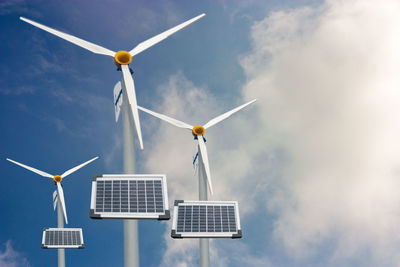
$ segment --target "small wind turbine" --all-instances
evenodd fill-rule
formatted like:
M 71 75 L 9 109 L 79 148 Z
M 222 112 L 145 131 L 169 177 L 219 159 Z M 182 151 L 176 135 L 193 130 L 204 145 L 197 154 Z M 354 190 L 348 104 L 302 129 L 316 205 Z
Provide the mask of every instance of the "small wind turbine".
M 61 175 L 53 175 L 23 164 L 7 158 L 7 160 L 31 171 L 42 176 L 53 179 L 53 180 L 57 187 L 57 195 L 53 194 L 53 201 L 55 202 L 57 197 L 58 197 L 59 209 L 61 208 L 61 210 L 64 216 L 66 224 L 68 224 L 68 220 L 67 217 L 65 204 L 64 195 L 61 183 L 62 179 L 69 175 L 88 164 L 97 159 L 99 157 L 96 157 L 79 165 L 66 171 Z M 55 210 L 55 206 L 54 204 L 54 208 Z
M 101 46 L 97 45 L 63 32 L 54 29 L 20 16 L 20 19 L 30 24 L 59 37 L 94 53 L 99 54 L 106 55 L 114 58 L 114 61 L 118 68 L 118 70 L 121 70 L 123 75 L 123 81 L 127 89 L 126 93 L 132 116 L 138 137 L 140 149 L 143 149 L 143 144 L 141 131 L 138 111 L 137 110 L 137 104 L 134 83 L 129 66 L 132 60 L 132 57 L 136 55 L 161 41 L 192 23 L 206 15 L 204 13 L 176 26 L 143 42 L 139 43 L 138 45 L 128 52 L 126 51 L 121 51 L 115 52 Z
M 177 120 L 167 116 L 147 109 L 140 106 L 137 108 L 145 112 L 165 121 L 175 126 L 191 130 L 194 137 L 194 139 L 198 141 L 198 149 L 201 162 L 204 167 L 205 172 L 208 185 L 211 194 L 213 194 L 213 189 L 211 179 L 210 170 L 207 152 L 204 135 L 205 134 L 205 130 L 218 123 L 224 120 L 233 114 L 256 101 L 256 99 L 254 99 L 221 115 L 214 118 L 207 122 L 204 126 L 198 125 L 193 126 L 184 122 Z M 195 156 L 193 163 L 194 163 L 198 157 Z
M 198 160 L 198 168 L 199 190 L 199 200 L 203 200 L 207 201 L 207 183 L 210 190 L 211 194 L 213 194 L 212 184 L 211 179 L 207 151 L 204 138 L 205 130 L 210 127 L 222 121 L 238 111 L 256 101 L 255 99 L 250 101 L 221 115 L 216 117 L 205 124 L 204 126 L 198 125 L 193 126 L 178 120 L 174 119 L 162 114 L 157 113 L 139 106 L 138 105 L 138 109 L 150 114 L 167 122 L 175 126 L 186 129 L 191 130 L 194 137 L 198 142 L 198 152 L 195 156 L 193 162 L 195 164 L 197 158 Z M 208 238 L 199 238 L 200 256 L 200 266 L 209 266 L 209 243 Z M 203 177 L 206 176 L 206 179 Z

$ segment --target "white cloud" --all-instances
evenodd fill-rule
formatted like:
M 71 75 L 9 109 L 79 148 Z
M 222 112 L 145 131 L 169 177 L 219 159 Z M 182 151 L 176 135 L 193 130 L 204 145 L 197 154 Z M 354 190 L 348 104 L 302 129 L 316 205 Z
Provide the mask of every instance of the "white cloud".
M 277 213 L 274 232 L 277 243 L 283 242 L 288 256 L 300 262 L 319 258 L 319 265 L 353 265 L 354 261 L 363 266 L 396 266 L 400 264 L 400 237 L 397 233 L 400 220 L 400 207 L 399 180 L 400 154 L 398 138 L 400 131 L 399 115 L 400 111 L 400 77 L 398 73 L 400 65 L 400 2 L 389 1 L 329 1 L 316 8 L 307 7 L 286 11 L 273 12 L 252 27 L 253 50 L 241 60 L 248 79 L 244 92 L 244 96 L 257 96 L 260 100 L 260 127 L 266 133 L 264 139 L 270 146 L 283 148 L 286 156 L 282 179 L 274 184 L 275 188 L 267 198 L 269 210 Z
M 0 266 L 3 267 L 27 267 L 31 266 L 26 258 L 20 253 L 14 250 L 11 244 L 10 240 L 5 243 L 5 247 L 4 250 L 0 248 Z

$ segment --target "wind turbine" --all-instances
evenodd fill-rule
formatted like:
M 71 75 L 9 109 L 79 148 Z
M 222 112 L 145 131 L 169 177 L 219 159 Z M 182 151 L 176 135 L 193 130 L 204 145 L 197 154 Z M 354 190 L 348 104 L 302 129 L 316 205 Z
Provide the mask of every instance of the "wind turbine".
M 207 122 L 204 126 L 198 125 L 193 126 L 184 122 L 177 120 L 167 116 L 147 109 L 142 107 L 138 106 L 138 109 L 150 114 L 171 124 L 180 128 L 189 129 L 192 133 L 194 139 L 198 141 L 198 152 L 197 157 L 195 156 L 193 163 L 198 159 L 199 198 L 199 200 L 207 200 L 207 183 L 210 190 L 210 193 L 213 194 L 213 190 L 212 185 L 207 151 L 204 138 L 205 130 L 215 125 L 229 117 L 233 114 L 256 101 L 256 99 L 248 102 L 225 113 L 214 118 Z M 209 267 L 209 243 L 208 238 L 199 238 L 200 256 L 200 267 Z M 206 179 L 203 178 L 205 173 Z
M 198 141 L 198 145 L 199 157 L 195 157 L 193 164 L 196 159 L 200 157 L 201 163 L 204 167 L 204 169 L 209 189 L 211 194 L 213 194 L 213 190 L 211 178 L 210 171 L 208 156 L 204 138 L 205 130 L 215 125 L 229 117 L 233 114 L 256 101 L 256 99 L 254 99 L 225 113 L 214 118 L 207 122 L 204 126 L 198 125 L 193 126 L 184 122 L 180 121 L 159 113 L 150 110 L 142 107 L 138 105 L 138 109 L 165 121 L 177 127 L 186 129 L 190 130 L 194 138 L 194 139 Z
M 36 22 L 20 16 L 21 20 L 59 37 L 94 53 L 109 56 L 114 58 L 114 61 L 118 68 L 118 70 L 121 70 L 123 75 L 123 81 L 127 89 L 126 92 L 127 97 L 138 138 L 140 148 L 143 149 L 143 144 L 140 124 L 139 115 L 137 109 L 137 104 L 134 83 L 129 66 L 132 60 L 132 57 L 136 55 L 161 41 L 192 23 L 206 15 L 204 13 L 193 18 L 155 36 L 145 41 L 140 43 L 130 51 L 122 51 L 115 52 L 108 49 L 63 32 L 59 31 Z
M 66 224 L 68 224 L 68 222 L 65 204 L 64 195 L 62 187 L 61 182 L 64 178 L 73 173 L 79 169 L 90 163 L 98 158 L 99 157 L 96 157 L 92 159 L 83 163 L 64 172 L 63 174 L 59 175 L 52 175 L 43 171 L 34 168 L 15 161 L 8 158 L 5 160 L 7 160 L 13 163 L 31 171 L 44 177 L 45 177 L 49 178 L 53 180 L 57 187 L 57 194 L 59 206 L 59 210 L 61 209 L 62 213 L 63 213 Z M 53 199 L 55 199 L 55 195 L 53 195 Z
M 53 194 L 53 199 L 54 211 L 57 204 L 57 228 L 64 228 L 63 219 L 63 214 L 66 224 L 68 224 L 68 220 L 67 217 L 65 204 L 64 195 L 61 183 L 62 179 L 88 164 L 97 159 L 98 157 L 92 159 L 81 164 L 66 171 L 61 175 L 52 175 L 43 171 L 34 168 L 18 162 L 7 158 L 7 160 L 31 171 L 42 176 L 53 179 L 53 180 L 57 187 L 56 191 Z M 58 267 L 65 267 L 65 252 L 64 248 L 58 248 Z

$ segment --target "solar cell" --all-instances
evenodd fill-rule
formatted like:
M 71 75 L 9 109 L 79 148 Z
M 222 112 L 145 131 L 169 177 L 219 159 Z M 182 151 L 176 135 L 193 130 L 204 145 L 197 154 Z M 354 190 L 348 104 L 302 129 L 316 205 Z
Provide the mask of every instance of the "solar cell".
M 237 201 L 192 201 L 176 200 L 174 206 L 173 224 L 171 234 L 172 238 L 183 238 L 187 237 L 192 238 L 216 238 L 220 237 L 241 238 L 242 234 L 240 223 L 238 205 Z
M 83 237 L 81 228 L 45 228 L 43 232 L 42 241 L 42 248 L 84 248 Z
M 92 186 L 92 192 L 90 213 L 90 217 L 94 219 L 149 219 L 168 220 L 170 216 L 168 205 L 166 175 L 141 175 L 119 174 L 117 175 L 97 175 L 93 177 Z

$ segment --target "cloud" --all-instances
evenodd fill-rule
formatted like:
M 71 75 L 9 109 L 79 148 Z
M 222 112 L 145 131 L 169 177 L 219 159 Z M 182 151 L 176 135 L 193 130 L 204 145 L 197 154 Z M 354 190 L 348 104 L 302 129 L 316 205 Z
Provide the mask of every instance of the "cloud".
M 0 266 L 5 267 L 27 267 L 31 266 L 29 262 L 21 253 L 14 250 L 11 244 L 10 240 L 5 243 L 5 247 L 4 250 L 0 248 Z
M 277 160 L 282 163 L 282 177 L 274 182 L 265 203 L 268 211 L 277 215 L 273 232 L 276 244 L 282 244 L 288 257 L 297 262 L 318 262 L 317 266 L 354 266 L 354 262 L 362 266 L 396 266 L 400 264 L 400 237 L 397 233 L 400 220 L 400 196 L 397 190 L 400 185 L 399 173 L 400 157 L 398 137 L 400 133 L 399 115 L 400 109 L 400 78 L 398 71 L 400 64 L 400 20 L 398 16 L 400 5 L 397 1 L 328 1 L 317 7 L 308 7 L 272 12 L 263 20 L 255 23 L 250 31 L 254 49 L 240 60 L 248 80 L 243 91 L 244 96 L 255 96 L 259 98 L 259 127 L 265 133 L 263 139 L 256 140 L 265 149 L 275 148 L 284 152 Z

